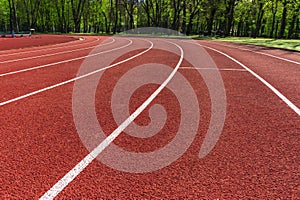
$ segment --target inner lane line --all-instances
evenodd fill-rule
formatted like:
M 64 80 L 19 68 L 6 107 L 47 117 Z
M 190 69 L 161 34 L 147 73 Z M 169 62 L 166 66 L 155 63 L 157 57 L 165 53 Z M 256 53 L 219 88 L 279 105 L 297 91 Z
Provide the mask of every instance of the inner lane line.
M 130 41 L 130 42 L 124 46 L 123 46 L 109 50 L 100 52 L 95 54 L 91 54 L 86 56 L 80 57 L 75 58 L 58 62 L 38 66 L 24 69 L 10 72 L 5 72 L 7 73 L 0 74 L 0 77 L 2 77 L 6 76 L 20 73 L 34 70 L 47 67 L 54 66 L 60 64 L 71 62 L 84 59 L 87 58 L 97 56 L 101 54 L 111 52 L 115 50 L 117 50 L 128 47 L 129 46 L 132 44 L 132 40 L 127 40 Z M 104 43 L 103 45 L 99 45 L 99 47 L 102 46 L 106 45 Z
M 196 43 L 192 43 L 198 45 L 199 45 L 205 48 L 209 49 L 218 53 L 228 58 L 238 64 L 245 69 L 256 78 L 266 86 L 276 95 L 285 103 L 299 116 L 300 116 L 300 109 L 286 97 L 273 86 L 268 82 L 248 67 L 234 58 L 223 52 L 207 46 Z
M 145 109 L 159 94 L 166 86 L 176 74 L 183 60 L 184 56 L 183 50 L 180 46 L 173 42 L 167 41 L 167 42 L 172 44 L 179 48 L 181 53 L 181 56 L 175 68 L 169 76 L 151 96 L 132 114 L 116 129 L 103 141 L 92 151 L 83 159 L 72 169 L 61 179 L 41 197 L 40 200 L 46 200 L 53 199 L 70 183 L 94 160 L 95 160 L 97 156 L 111 144 L 122 132 L 124 130 L 142 113 Z M 153 42 L 152 45 L 153 48 Z
M 51 48 L 48 47 L 50 46 L 42 46 L 38 47 L 43 49 L 32 50 L 30 51 L 25 51 L 27 50 L 21 52 L 11 53 L 6 54 L 4 51 L 1 51 L 0 59 L 1 58 L 9 56 L 16 55 L 17 55 L 33 53 L 43 51 L 53 50 L 67 48 L 71 47 L 75 47 L 80 46 L 97 42 L 101 39 L 97 38 L 96 40 L 90 42 L 86 42 L 74 45 L 67 45 L 63 43 L 60 43 L 55 45 L 51 45 L 51 46 L 55 46 L 64 44 L 64 46 L 55 47 Z M 72 43 L 79 42 L 83 42 L 80 40 L 75 40 L 77 41 L 72 41 Z M 30 47 L 33 48 L 35 47 Z M 85 39 L 84 41 L 86 41 Z
M 267 53 L 256 51 L 249 49 L 245 48 L 241 48 L 230 45 L 221 44 L 217 43 L 219 44 L 216 44 L 221 46 L 233 48 L 244 51 L 248 51 L 254 53 L 263 55 L 267 56 L 281 60 L 295 64 L 300 65 L 300 62 L 299 62 L 292 60 L 284 58 L 277 56 Z M 213 44 L 213 43 L 208 42 L 208 43 Z
M 0 61 L 0 64 L 4 64 L 16 62 L 20 61 L 36 59 L 38 58 L 54 56 L 64 54 L 71 53 L 75 52 L 82 51 L 89 49 L 91 49 L 97 47 L 103 46 L 111 44 L 115 42 L 115 39 L 113 39 L 113 41 L 108 43 L 97 45 L 89 47 L 82 48 L 70 50 L 60 52 L 49 54 L 44 54 L 37 56 L 28 57 L 16 59 L 3 61 Z
M 94 71 L 68 80 L 51 86 L 38 90 L 35 91 L 6 101 L 0 103 L 0 107 L 26 98 L 43 92 L 59 87 L 75 81 L 78 80 L 79 80 L 97 73 L 102 71 L 116 66 L 126 62 L 135 58 L 149 51 L 153 48 L 153 43 L 150 41 L 149 41 L 151 45 L 149 48 L 142 52 L 131 57 L 116 63 L 111 65 Z M 112 52 L 113 50 L 111 50 L 104 53 Z M 133 41 L 128 39 L 130 41 L 132 45 Z M 116 49 L 113 49 L 115 50 L 122 49 L 120 48 Z M 124 48 L 125 46 L 121 47 Z M 125 45 L 128 46 L 130 45 Z

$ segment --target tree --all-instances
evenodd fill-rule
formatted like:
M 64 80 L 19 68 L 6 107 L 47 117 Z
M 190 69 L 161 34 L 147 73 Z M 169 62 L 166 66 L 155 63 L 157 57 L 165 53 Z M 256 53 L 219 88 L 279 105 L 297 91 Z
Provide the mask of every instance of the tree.
M 17 19 L 17 14 L 15 0 L 8 0 L 9 7 L 10 19 L 10 29 L 12 34 L 15 31 L 19 32 L 19 27 Z
M 283 0 L 282 5 L 283 3 L 283 10 L 282 14 L 281 23 L 280 31 L 278 37 L 279 38 L 283 38 L 285 33 L 286 26 L 287 10 L 288 0 Z
M 74 26 L 75 24 L 75 32 L 78 33 L 80 32 L 81 22 L 82 15 L 84 10 L 84 5 L 85 7 L 86 0 L 71 0 L 71 4 L 73 16 Z
M 291 10 L 293 11 L 291 15 L 291 19 L 289 25 L 288 33 L 288 37 L 289 39 L 294 38 L 298 38 L 299 32 L 299 17 L 300 5 L 300 1 L 298 1 L 300 0 L 296 1 L 290 6 L 292 6 Z M 298 27 L 297 25 L 298 23 Z
M 173 17 L 172 22 L 172 28 L 173 30 L 177 30 L 179 29 L 180 19 L 180 14 L 182 10 L 183 1 L 181 0 L 171 0 L 171 5 Z
M 122 0 L 122 3 L 124 7 L 129 18 L 129 23 L 125 23 L 128 24 L 129 24 L 128 29 L 134 29 L 134 12 L 137 5 L 138 0 Z
M 256 20 L 255 24 L 256 22 L 255 28 L 252 34 L 252 37 L 256 38 L 260 33 L 260 31 L 261 27 L 264 14 L 265 10 L 264 12 L 264 2 L 262 1 L 259 2 L 257 17 L 256 16 Z
M 193 29 L 193 25 L 194 19 L 200 12 L 200 2 L 202 1 L 198 0 L 192 0 L 188 1 L 188 3 L 187 8 L 189 12 L 189 20 L 188 22 L 186 34 L 189 35 L 190 35 Z
M 12 31 L 27 30 L 32 27 L 41 32 L 51 32 L 55 31 L 66 33 L 71 31 L 80 32 L 97 32 L 116 33 L 125 30 L 137 27 L 150 26 L 168 28 L 183 32 L 188 35 L 198 33 L 202 33 L 212 35 L 216 34 L 242 36 L 248 36 L 259 37 L 264 36 L 284 38 L 299 38 L 300 0 L 0 0 L 0 29 L 5 30 L 9 29 Z
M 276 1 L 271 1 L 272 3 L 271 9 L 272 15 L 272 21 L 271 30 L 269 36 L 270 38 L 274 37 L 274 31 L 275 27 L 276 17 L 278 6 L 278 0 L 274 0 Z

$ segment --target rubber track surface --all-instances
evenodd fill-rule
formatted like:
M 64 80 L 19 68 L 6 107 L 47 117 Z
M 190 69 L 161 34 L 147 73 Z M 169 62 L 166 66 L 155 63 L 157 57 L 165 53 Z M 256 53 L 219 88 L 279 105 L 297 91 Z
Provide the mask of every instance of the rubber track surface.
M 31 37 L 27 37 L 5 38 L 0 38 L 0 50 L 6 50 L 24 48 L 40 46 L 57 44 L 61 43 L 70 42 L 76 40 L 78 40 L 79 36 L 71 37 L 73 36 L 57 35 L 32 35 Z
M 300 117 L 264 85 L 235 62 L 212 50 L 206 49 L 209 54 L 220 69 L 239 69 L 237 70 L 219 70 L 224 82 L 227 99 L 227 109 L 225 125 L 220 138 L 213 151 L 203 159 L 199 159 L 198 154 L 209 124 L 211 104 L 208 89 L 203 79 L 192 69 L 179 68 L 179 72 L 188 78 L 196 93 L 201 111 L 198 133 L 192 144 L 182 157 L 167 167 L 151 173 L 134 174 L 117 171 L 95 160 L 58 195 L 56 199 L 219 199 L 300 199 L 300 144 Z M 79 138 L 73 121 L 72 104 L 73 83 L 64 85 L 0 107 L 0 183 L 0 198 L 5 199 L 38 199 L 89 153 Z M 300 69 L 298 65 L 248 51 L 237 49 L 241 47 L 266 52 L 289 59 L 300 60 L 299 53 L 280 50 L 266 49 L 223 42 L 201 41 L 200 44 L 217 49 L 235 58 L 256 72 L 279 90 L 300 108 Z M 77 61 L 3 77 L 1 77 L 0 100 L 5 101 L 54 84 L 76 77 L 77 72 L 83 61 Z M 107 71 L 97 89 L 95 103 L 98 120 L 107 134 L 111 133 L 117 127 L 112 118 L 108 102 L 115 82 L 128 70 L 145 62 L 159 61 L 174 68 L 180 57 L 161 50 L 151 50 L 144 55 Z M 164 146 L 173 137 L 179 125 L 171 122 L 180 119 L 178 102 L 169 90 L 165 90 L 152 102 L 162 104 L 170 115 L 171 121 L 166 125 L 165 134 L 156 136 L 149 140 L 139 140 L 122 134 L 114 143 L 128 151 L 149 152 L 154 148 Z M 53 56 L 14 63 L 0 65 L 1 73 L 17 70 L 87 55 L 92 51 L 88 49 L 79 52 Z M 141 88 L 133 96 L 130 109 L 133 110 L 156 89 L 156 85 Z M 132 45 L 142 45 L 143 49 L 126 54 L 114 62 L 128 58 L 146 48 L 147 42 L 135 38 Z M 115 43 L 100 48 L 104 51 L 126 45 L 128 40 L 117 38 Z M 98 36 L 84 36 L 85 40 L 80 42 L 85 47 L 93 46 Z M 141 125 L 149 123 L 147 110 L 135 121 Z M 71 46 L 79 43 L 70 42 L 63 45 L 68 48 L 59 51 L 81 48 Z M 54 52 L 51 45 L 36 55 Z M 108 38 L 100 37 L 98 44 Z M 17 59 L 18 55 L 10 57 L 4 59 Z M 185 59 L 182 66 L 190 66 Z M 224 45 L 230 45 L 237 48 L 232 48 Z

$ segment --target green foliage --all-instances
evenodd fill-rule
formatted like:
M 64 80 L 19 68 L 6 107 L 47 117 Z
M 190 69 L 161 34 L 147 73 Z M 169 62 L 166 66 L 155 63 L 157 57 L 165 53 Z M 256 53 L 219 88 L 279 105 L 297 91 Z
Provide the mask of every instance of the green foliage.
M 222 41 L 233 42 L 248 44 L 251 44 L 263 46 L 279 48 L 288 49 L 298 51 L 300 51 L 300 45 L 299 40 L 279 40 L 281 39 L 276 40 L 272 39 L 261 39 L 263 38 L 257 39 L 250 38 L 246 38 L 228 37 L 230 38 L 222 39 L 218 39 Z
M 10 29 L 21 30 L 25 31 L 34 28 L 40 32 L 60 32 L 64 33 L 75 32 L 104 33 L 119 32 L 133 28 L 146 26 L 170 28 L 187 34 L 191 34 L 219 36 L 239 36 L 299 38 L 300 30 L 300 0 L 0 0 L 0 31 L 10 31 Z

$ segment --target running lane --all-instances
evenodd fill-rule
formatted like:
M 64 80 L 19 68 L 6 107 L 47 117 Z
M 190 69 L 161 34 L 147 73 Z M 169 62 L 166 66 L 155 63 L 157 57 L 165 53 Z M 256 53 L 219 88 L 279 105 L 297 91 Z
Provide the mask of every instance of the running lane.
M 227 108 L 225 125 L 220 138 L 214 149 L 207 157 L 200 159 L 198 154 L 211 117 L 210 108 L 210 99 L 206 83 L 197 74 L 196 70 L 188 62 L 183 62 L 179 72 L 189 79 L 193 86 L 200 102 L 201 118 L 201 124 L 193 143 L 183 156 L 169 166 L 155 172 L 138 174 L 122 172 L 109 167 L 98 161 L 94 161 L 85 169 L 58 195 L 58 199 L 67 198 L 144 198 L 171 199 L 175 198 L 198 199 L 221 199 L 244 198 L 257 199 L 292 198 L 299 198 L 299 137 L 300 123 L 299 116 L 283 102 L 267 87 L 236 63 L 224 56 L 214 51 L 208 50 L 209 54 L 220 69 L 226 91 L 227 101 Z M 169 91 L 164 91 L 157 99 L 155 103 L 162 104 L 170 114 L 170 120 L 176 123 L 166 125 L 167 129 L 161 137 L 157 136 L 146 141 L 122 135 L 114 143 L 129 151 L 142 152 L 148 152 L 158 146 L 160 148 L 171 140 L 178 128 L 178 103 Z M 106 81 L 103 81 L 99 89 L 96 102 L 99 122 L 105 129 L 107 134 L 111 133 L 116 127 L 113 123 L 109 123 L 112 119 L 108 109 L 103 108 L 102 104 L 108 101 L 111 94 L 112 83 L 105 85 Z M 150 58 L 146 57 L 150 63 L 159 60 L 165 62 L 174 67 L 174 60 L 180 59 L 170 55 L 166 56 L 161 51 Z M 146 98 L 155 89 L 141 88 L 133 98 L 139 102 Z M 114 77 L 118 80 L 122 69 L 108 73 L 106 78 Z M 149 123 L 145 112 L 140 119 L 141 124 Z M 192 47 L 184 50 L 185 55 L 192 54 Z M 215 70 L 210 65 L 200 70 L 209 71 Z M 111 158 L 119 156 L 112 153 Z M 134 62 L 134 66 L 142 63 Z
M 258 54 L 262 54 L 274 56 L 279 57 L 285 59 L 289 59 L 298 62 L 300 62 L 300 56 L 298 51 L 286 50 L 281 49 L 262 46 L 253 45 L 249 44 L 243 44 L 230 42 L 226 42 L 218 41 L 219 42 L 213 41 L 209 41 L 213 43 L 211 44 L 216 44 L 224 46 L 231 48 L 235 48 L 246 51 L 250 51 L 254 52 Z
M 0 46 L 0 50 L 7 50 L 24 48 L 29 47 L 35 47 L 49 45 L 58 44 L 56 45 L 61 45 L 61 43 L 67 43 L 69 42 L 73 44 L 74 40 L 78 40 L 80 38 L 77 36 L 55 35 L 34 35 L 31 37 L 27 37 L 19 38 L 21 37 L 11 38 L 0 38 L 0 41 L 2 45 Z
M 299 198 L 299 129 L 299 116 L 262 83 L 238 64 L 227 57 L 215 51 L 206 49 L 220 70 L 216 70 L 212 65 L 202 66 L 203 75 L 219 72 L 222 77 L 226 94 L 226 118 L 224 128 L 214 149 L 205 158 L 199 158 L 199 152 L 212 117 L 212 97 L 204 77 L 199 75 L 188 60 L 195 50 L 194 44 L 188 45 L 183 41 L 171 40 L 183 49 L 184 57 L 177 74 L 182 74 L 192 86 L 198 100 L 200 112 L 199 126 L 192 144 L 180 158 L 163 169 L 146 173 L 127 173 L 110 167 L 95 159 L 65 187 L 57 194 L 57 199 L 82 198 L 107 198 L 122 199 L 127 198 L 204 199 L 223 199 L 248 198 L 252 199 Z M 89 153 L 79 137 L 73 119 L 72 108 L 73 82 L 17 101 L 0 107 L 1 111 L 1 150 L 0 168 L 1 188 L 0 196 L 4 198 L 39 198 L 61 179 Z M 147 39 L 154 43 L 153 49 L 133 59 L 105 71 L 96 90 L 95 100 L 97 120 L 104 130 L 106 135 L 110 135 L 118 126 L 113 117 L 110 105 L 112 93 L 117 81 L 130 70 L 146 63 L 161 63 L 175 69 L 180 60 L 180 48 L 166 40 Z M 122 133 L 113 143 L 128 151 L 139 152 L 150 152 L 167 144 L 176 136 L 181 118 L 180 103 L 170 89 L 164 89 L 150 105 L 161 104 L 168 113 L 166 123 L 158 134 L 147 139 L 142 139 Z M 19 83 L 15 83 L 4 92 L 3 98 L 14 97 L 43 87 L 38 71 L 32 71 L 26 75 L 22 73 L 15 75 L 31 88 L 15 89 Z M 139 88 L 131 96 L 129 108 L 131 113 L 158 88 L 158 84 L 150 84 Z M 42 81 L 48 80 L 53 84 L 60 82 L 55 77 L 65 80 L 73 76 L 68 75 L 68 68 L 57 66 L 52 70 L 48 68 L 43 69 L 46 75 Z M 128 38 L 133 40 L 133 45 L 139 46 L 140 50 L 132 51 L 134 46 L 122 49 L 124 55 L 114 60 L 115 63 L 135 55 L 150 47 L 150 43 L 144 40 Z M 149 107 L 134 121 L 141 126 L 151 124 Z M 253 56 L 253 63 L 248 63 L 241 52 L 236 52 L 232 56 L 255 70 L 259 70 L 254 61 L 256 57 L 262 60 L 259 55 Z M 275 85 L 275 71 L 268 76 L 260 71 L 255 71 Z M 288 90 L 276 85 L 291 101 L 296 102 Z M 105 60 L 112 58 L 108 53 L 98 57 Z M 277 61 L 264 63 L 271 69 Z M 166 51 L 154 49 L 160 45 L 165 46 Z M 182 84 L 177 84 L 177 91 L 183 91 Z M 294 69 L 293 65 L 287 64 L 285 70 Z M 150 74 L 160 73 L 160 69 L 151 73 L 151 69 L 144 79 Z M 112 159 L 120 156 L 116 154 L 108 154 Z M 31 77 L 38 84 L 28 83 Z M 144 165 L 151 165 L 150 161 L 145 160 Z M 221 50 L 216 44 L 209 46 Z M 285 84 L 289 84 L 289 77 L 287 77 Z M 282 72 L 283 68 L 278 68 L 278 73 Z M 174 51 L 179 54 L 170 53 L 170 49 Z M 202 49 L 202 55 L 208 56 Z M 54 69 L 61 72 L 55 74 Z M 140 78 L 135 76 L 132 81 Z M 79 67 L 77 63 L 75 72 Z
M 236 59 L 247 66 L 252 70 L 258 74 L 268 82 L 272 85 L 290 100 L 299 108 L 300 106 L 300 78 L 300 56 L 299 52 L 294 52 L 286 50 L 282 50 L 259 47 L 246 45 L 242 47 L 241 45 L 234 45 L 230 43 L 211 41 L 201 41 L 200 44 L 208 46 L 220 51 Z M 271 56 L 276 56 L 276 58 Z
M 101 43 L 105 41 L 108 38 L 101 38 L 97 37 L 93 38 L 86 39 L 85 41 L 78 44 L 71 44 L 67 45 L 67 44 L 62 47 L 52 46 L 46 46 L 37 50 L 28 49 L 20 52 L 9 53 L 7 52 L 2 52 L 2 55 L 0 57 L 0 69 L 1 74 L 23 69 L 29 66 L 34 66 L 32 65 L 39 66 L 44 65 L 55 62 L 59 62 L 61 61 L 79 57 L 86 55 L 94 48 Z M 109 40 L 106 44 L 110 44 L 114 42 Z M 104 43 L 100 45 L 105 45 Z
M 74 41 L 62 44 L 48 45 L 42 46 L 35 48 L 29 47 L 19 50 L 21 49 L 14 49 L 3 51 L 0 57 L 2 62 L 7 60 L 11 60 L 23 58 L 30 58 L 36 56 L 40 56 L 46 54 L 51 54 L 59 52 L 63 52 L 65 50 L 75 49 L 82 48 L 91 44 L 97 45 L 99 42 L 103 41 L 109 37 L 105 37 L 91 36 L 89 37 L 81 37 Z
M 73 123 L 72 114 L 72 94 L 73 84 L 71 82 L 47 91 L 0 107 L 1 111 L 1 144 L 1 189 L 0 196 L 7 198 L 37 198 L 42 195 L 46 186 L 52 183 L 67 171 L 71 167 L 77 163 L 82 157 L 88 153 L 81 143 Z M 40 71 L 34 70 L 27 73 L 22 73 L 1 78 L 9 81 L 14 78 L 17 79 L 4 87 L 5 92 L 1 93 L 5 98 L 14 97 L 44 88 L 46 86 L 62 83 L 60 79 L 67 80 L 74 78 L 82 61 L 73 63 L 68 67 L 61 65 L 56 66 L 52 68 L 45 68 Z M 120 38 L 112 47 L 105 46 L 94 49 L 97 52 L 105 51 L 111 53 L 122 49 L 117 47 L 130 48 L 130 39 L 124 39 Z M 133 45 L 137 45 L 144 49 L 149 48 L 150 44 L 144 41 L 136 40 Z M 19 84 L 28 84 L 22 89 L 17 91 Z M 105 53 L 97 55 L 101 58 Z M 102 68 L 101 63 L 97 67 Z
M 34 63 L 29 62 L 26 66 L 22 64 L 21 69 L 16 69 L 0 74 L 0 76 L 3 82 L 1 89 L 1 97 L 3 101 L 11 99 L 34 91 L 55 84 L 71 79 L 75 77 L 79 67 L 86 57 L 94 57 L 101 56 L 101 54 L 109 53 L 120 48 L 124 48 L 130 45 L 130 41 L 122 39 L 115 43 L 110 42 L 115 41 L 110 39 L 106 42 L 96 47 L 93 54 L 89 54 L 90 50 L 87 52 L 83 52 L 75 58 L 73 53 L 68 53 L 63 61 L 61 57 L 55 58 L 59 60 L 54 63 L 52 59 L 44 61 L 48 64 L 42 65 L 37 65 Z

